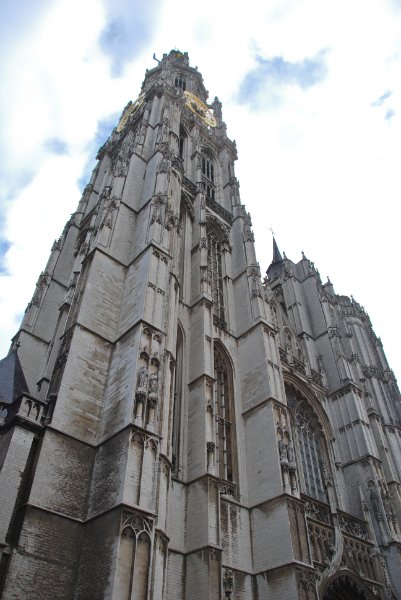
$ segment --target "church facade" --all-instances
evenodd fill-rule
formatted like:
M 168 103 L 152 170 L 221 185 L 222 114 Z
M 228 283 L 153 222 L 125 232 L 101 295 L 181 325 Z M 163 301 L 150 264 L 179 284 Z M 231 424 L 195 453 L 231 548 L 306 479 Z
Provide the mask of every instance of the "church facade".
M 313 263 L 303 255 L 298 264 L 281 255 L 273 240 L 273 259 L 263 282 L 255 254 L 251 218 L 241 201 L 235 171 L 236 145 L 228 138 L 219 99 L 209 103 L 201 74 L 189 65 L 188 55 L 173 50 L 146 73 L 140 96 L 127 105 L 115 130 L 98 153 L 98 162 L 76 210 L 54 246 L 8 356 L 0 362 L 0 501 L 1 599 L 221 600 L 364 600 L 401 598 L 401 403 L 396 381 L 366 312 L 354 299 L 337 295 L 330 281 L 323 284 Z

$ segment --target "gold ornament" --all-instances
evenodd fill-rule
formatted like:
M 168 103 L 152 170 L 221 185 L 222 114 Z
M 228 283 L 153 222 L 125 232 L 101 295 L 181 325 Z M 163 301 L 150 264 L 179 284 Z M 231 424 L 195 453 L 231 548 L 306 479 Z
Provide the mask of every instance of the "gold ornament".
M 184 93 L 186 100 L 186 106 L 209 126 L 212 127 L 216 127 L 217 123 L 212 111 L 206 106 L 206 104 L 193 94 L 191 92 L 185 91 Z
M 124 128 L 128 121 L 129 117 L 133 115 L 142 105 L 144 100 L 145 95 L 143 92 L 136 100 L 136 101 L 128 106 L 123 113 L 117 126 L 117 132 L 121 132 Z

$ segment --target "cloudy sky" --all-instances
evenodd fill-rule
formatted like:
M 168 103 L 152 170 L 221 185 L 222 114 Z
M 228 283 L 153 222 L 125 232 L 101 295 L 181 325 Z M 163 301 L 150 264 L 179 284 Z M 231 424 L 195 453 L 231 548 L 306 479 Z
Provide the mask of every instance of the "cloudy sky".
M 39 273 L 44 269 L 53 240 L 58 238 L 66 221 L 75 208 L 94 163 L 97 148 L 104 142 L 128 100 L 137 98 L 145 69 L 156 65 L 152 58 L 175 48 L 189 52 L 190 62 L 202 72 L 211 99 L 217 94 L 222 102 L 229 137 L 237 141 L 239 156 L 237 168 L 242 200 L 253 217 L 258 259 L 263 272 L 271 261 L 271 227 L 281 248 L 296 262 L 303 251 L 316 265 L 324 282 L 328 274 L 338 293 L 354 296 L 370 314 L 376 333 L 382 338 L 389 362 L 400 380 L 401 373 L 397 341 L 400 329 L 398 320 L 391 317 L 399 311 L 399 220 L 401 141 L 401 1 L 395 0 L 251 0 L 237 5 L 227 0 L 205 3 L 164 0 L 3 0 L 0 18 L 1 81 L 0 102 L 1 201 L 0 222 L 0 356 L 5 354 L 31 296 Z

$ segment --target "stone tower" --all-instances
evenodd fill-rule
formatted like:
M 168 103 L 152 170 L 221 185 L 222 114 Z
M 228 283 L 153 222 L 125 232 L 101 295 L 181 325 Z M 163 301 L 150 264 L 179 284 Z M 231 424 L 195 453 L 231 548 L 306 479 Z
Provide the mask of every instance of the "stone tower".
M 401 420 L 399 393 L 380 344 L 362 307 L 352 299 L 336 295 L 330 282 L 323 284 L 313 264 L 305 256 L 297 265 L 281 255 L 274 240 L 272 263 L 262 284 L 256 256 L 250 216 L 242 205 L 234 169 L 236 146 L 227 136 L 219 99 L 209 104 L 201 73 L 189 66 L 188 55 L 173 50 L 146 74 L 139 98 L 127 105 L 116 128 L 98 154 L 98 162 L 77 209 L 54 246 L 8 356 L 0 364 L 0 499 L 1 597 L 5 599 L 224 600 L 291 600 L 400 598 Z

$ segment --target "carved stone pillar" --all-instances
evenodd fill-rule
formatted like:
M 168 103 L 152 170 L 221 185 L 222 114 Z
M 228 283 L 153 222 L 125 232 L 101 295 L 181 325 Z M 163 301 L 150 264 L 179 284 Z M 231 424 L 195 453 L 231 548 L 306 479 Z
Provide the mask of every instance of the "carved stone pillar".
M 214 474 L 215 472 L 215 446 L 216 446 L 214 442 L 207 442 L 207 471 Z

